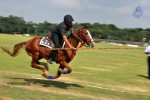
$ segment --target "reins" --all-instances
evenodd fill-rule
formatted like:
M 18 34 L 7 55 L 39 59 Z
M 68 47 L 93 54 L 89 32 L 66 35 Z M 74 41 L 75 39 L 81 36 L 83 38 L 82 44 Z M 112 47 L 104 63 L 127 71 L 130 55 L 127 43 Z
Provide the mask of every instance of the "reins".
M 79 40 L 79 42 L 81 42 L 80 46 L 79 47 L 78 46 L 76 50 L 77 50 L 82 47 L 85 43 L 84 41 L 73 32 L 71 33 L 73 34 L 75 38 Z M 80 33 L 78 34 L 81 34 L 81 29 L 79 29 Z M 76 33 L 78 31 L 77 29 Z
M 80 43 L 81 41 L 81 44 L 85 44 L 85 42 L 73 32 L 71 33 L 73 34 L 75 38 L 79 40 Z M 80 33 L 81 35 L 81 29 L 79 29 Z M 76 33 L 78 31 L 77 29 Z

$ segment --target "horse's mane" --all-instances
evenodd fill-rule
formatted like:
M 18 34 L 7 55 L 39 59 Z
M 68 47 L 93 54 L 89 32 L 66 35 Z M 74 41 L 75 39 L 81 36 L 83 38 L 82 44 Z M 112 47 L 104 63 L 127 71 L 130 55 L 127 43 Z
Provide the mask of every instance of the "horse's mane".
M 74 32 L 74 33 L 71 32 L 71 33 L 68 37 L 67 39 L 70 39 L 73 35 L 74 34 L 75 34 L 82 28 L 80 28 L 75 31 Z

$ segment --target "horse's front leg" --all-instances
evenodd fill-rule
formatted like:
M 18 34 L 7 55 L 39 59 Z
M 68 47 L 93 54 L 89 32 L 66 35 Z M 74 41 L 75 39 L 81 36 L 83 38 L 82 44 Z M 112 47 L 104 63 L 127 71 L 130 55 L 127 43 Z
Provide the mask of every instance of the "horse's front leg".
M 62 70 L 62 74 L 68 74 L 72 72 L 72 70 L 68 63 L 66 61 L 62 61 L 61 60 L 60 65 L 64 66 L 67 70 Z
M 54 76 L 50 76 L 47 78 L 51 79 L 55 79 L 61 76 L 61 74 L 64 68 L 61 64 L 58 69 L 57 74 Z
M 47 63 L 43 62 L 39 62 L 40 65 L 44 66 L 47 71 L 49 71 L 49 68 Z
M 62 61 L 59 63 L 60 65 L 56 76 L 50 76 L 47 78 L 51 79 L 55 79 L 61 76 L 61 74 L 67 74 L 71 73 L 72 70 L 68 63 L 66 61 Z M 63 70 L 65 68 L 68 70 Z

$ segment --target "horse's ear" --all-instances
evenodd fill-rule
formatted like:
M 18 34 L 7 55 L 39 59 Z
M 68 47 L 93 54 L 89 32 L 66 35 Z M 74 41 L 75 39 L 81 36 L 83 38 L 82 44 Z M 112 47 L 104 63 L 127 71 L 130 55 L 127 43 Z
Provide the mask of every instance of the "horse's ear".
M 88 29 L 89 27 L 89 25 L 87 24 L 83 26 L 83 29 Z

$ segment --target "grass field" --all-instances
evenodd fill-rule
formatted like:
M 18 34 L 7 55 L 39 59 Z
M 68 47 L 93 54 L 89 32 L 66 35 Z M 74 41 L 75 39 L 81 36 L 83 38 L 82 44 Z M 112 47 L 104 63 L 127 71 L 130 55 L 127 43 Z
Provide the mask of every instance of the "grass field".
M 0 50 L 0 100 L 61 100 L 119 100 L 150 100 L 150 80 L 147 79 L 147 69 L 146 56 L 143 52 L 145 48 L 140 48 L 138 49 L 108 49 L 90 50 L 92 49 L 86 50 L 79 50 L 76 55 L 74 59 L 70 64 L 73 70 L 72 74 L 63 75 L 59 78 L 55 80 L 47 80 L 41 76 L 42 72 L 36 69 L 30 67 L 31 57 L 27 55 L 23 48 L 18 56 L 12 58 L 5 53 Z M 32 38 L 33 37 L 19 37 L 12 35 L 0 34 L 0 46 L 4 46 L 9 47 L 11 50 L 15 44 Z M 116 46 L 108 44 L 97 43 L 95 48 L 118 48 L 121 46 Z M 49 71 L 50 75 L 55 75 L 58 68 L 58 64 L 49 65 Z M 30 83 L 30 85 L 8 84 L 11 82 L 16 82 L 20 83 L 22 82 L 26 83 Z M 127 47 L 123 46 L 120 48 L 125 48 Z M 47 62 L 43 59 L 42 61 Z

